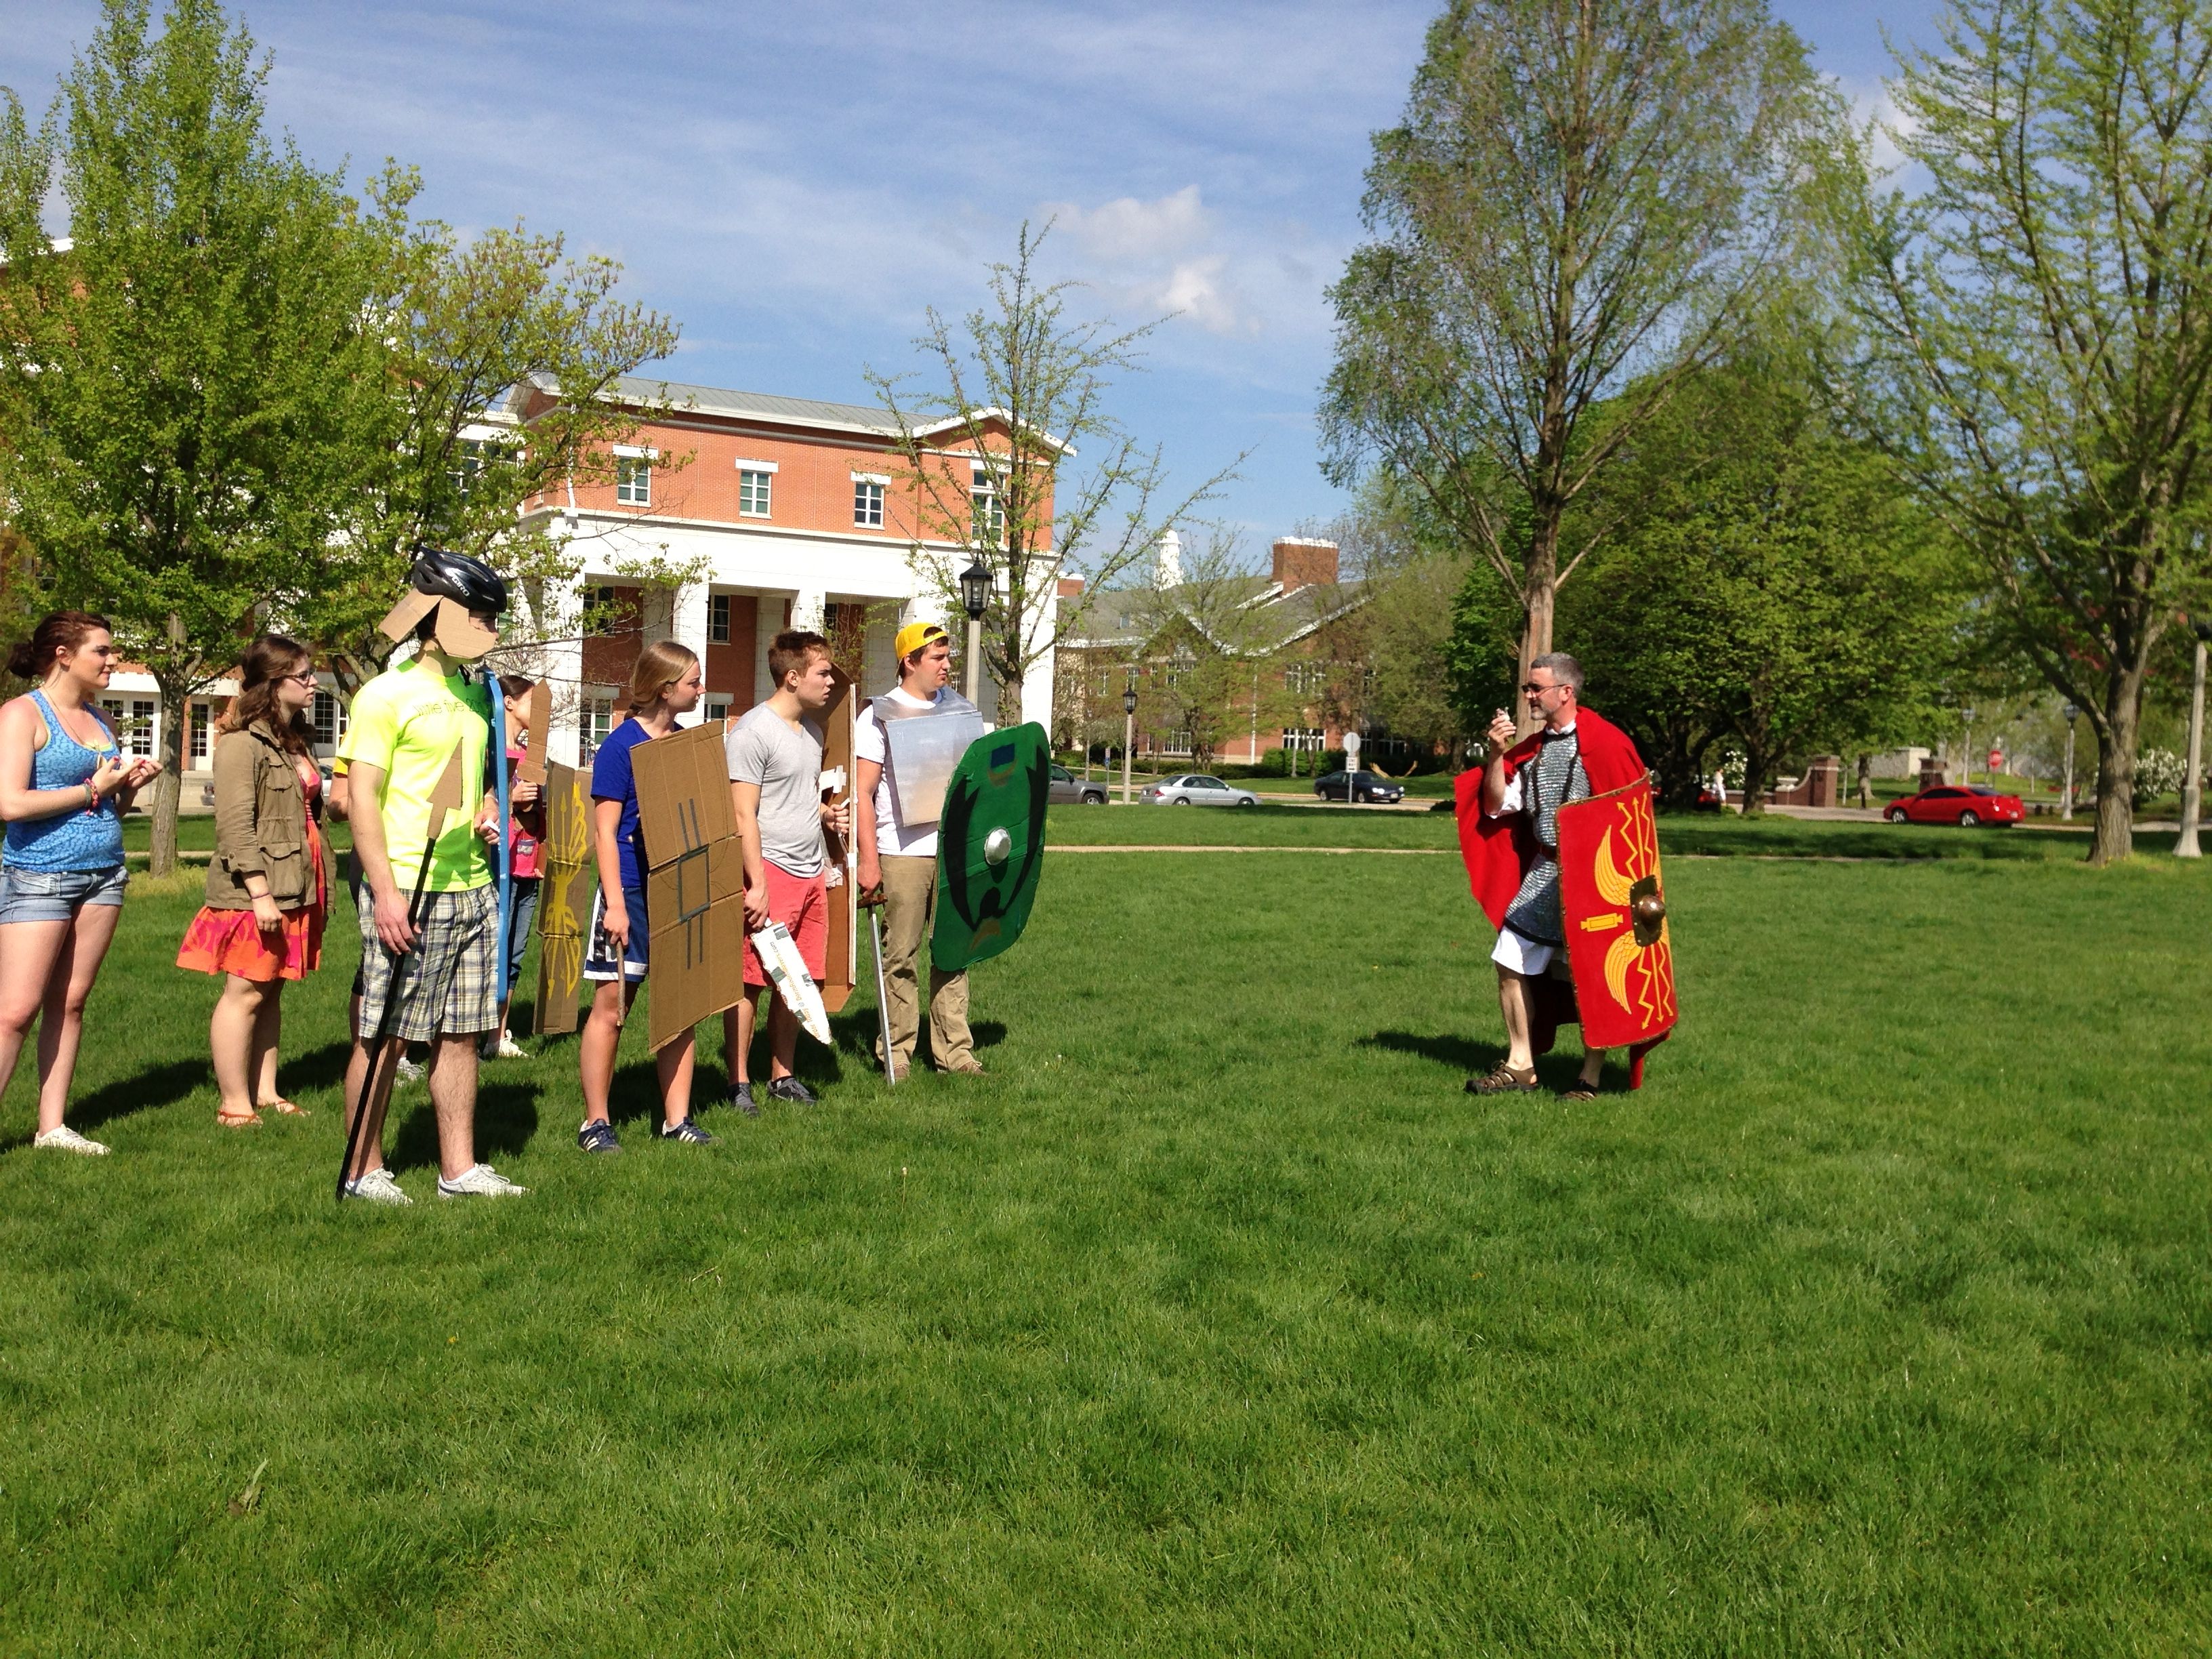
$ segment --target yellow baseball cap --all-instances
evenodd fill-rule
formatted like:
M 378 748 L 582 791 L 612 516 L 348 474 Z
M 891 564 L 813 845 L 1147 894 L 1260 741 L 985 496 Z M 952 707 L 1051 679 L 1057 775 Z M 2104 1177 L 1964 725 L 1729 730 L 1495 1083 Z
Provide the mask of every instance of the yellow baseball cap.
M 917 621 L 908 624 L 898 631 L 895 639 L 895 653 L 902 661 L 934 639 L 949 637 L 945 629 L 938 623 Z

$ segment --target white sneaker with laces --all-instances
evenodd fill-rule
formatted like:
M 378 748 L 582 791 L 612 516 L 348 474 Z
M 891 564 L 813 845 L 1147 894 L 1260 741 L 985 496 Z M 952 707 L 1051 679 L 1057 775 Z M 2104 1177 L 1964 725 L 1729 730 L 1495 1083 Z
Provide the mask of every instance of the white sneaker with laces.
M 38 1148 L 63 1151 L 88 1156 L 107 1156 L 111 1149 L 106 1145 L 88 1139 L 64 1124 L 34 1136 L 33 1146 Z
M 424 1068 L 422 1063 L 402 1056 L 396 1061 L 396 1085 L 410 1085 L 420 1082 L 423 1079 Z
M 504 1060 L 523 1060 L 530 1058 L 529 1054 L 509 1036 L 502 1036 L 496 1051 L 496 1057 Z
M 411 1206 L 412 1200 L 400 1188 L 386 1169 L 380 1166 L 346 1183 L 344 1190 L 347 1197 L 388 1206 Z
M 526 1194 L 528 1189 L 508 1181 L 487 1164 L 477 1163 L 459 1177 L 449 1180 L 441 1176 L 437 1186 L 441 1199 L 451 1199 L 467 1196 L 504 1197 Z

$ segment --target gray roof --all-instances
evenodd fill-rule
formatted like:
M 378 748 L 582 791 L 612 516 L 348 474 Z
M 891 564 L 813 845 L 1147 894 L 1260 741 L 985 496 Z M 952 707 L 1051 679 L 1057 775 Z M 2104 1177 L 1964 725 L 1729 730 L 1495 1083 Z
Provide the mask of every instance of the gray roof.
M 621 399 L 706 415 L 849 430 L 880 436 L 896 436 L 898 427 L 888 411 L 879 405 L 859 405 L 659 380 L 649 377 L 629 376 L 617 381 L 613 394 Z
M 1310 585 L 1285 592 L 1266 575 L 1222 579 L 1242 610 L 1259 612 L 1262 626 L 1253 630 L 1252 647 L 1265 653 L 1279 650 L 1364 603 L 1368 595 L 1364 583 Z M 1173 599 L 1175 589 L 1165 595 L 1146 589 L 1103 589 L 1091 594 L 1079 625 L 1079 636 L 1066 642 L 1075 648 L 1141 648 L 1163 623 L 1162 600 Z

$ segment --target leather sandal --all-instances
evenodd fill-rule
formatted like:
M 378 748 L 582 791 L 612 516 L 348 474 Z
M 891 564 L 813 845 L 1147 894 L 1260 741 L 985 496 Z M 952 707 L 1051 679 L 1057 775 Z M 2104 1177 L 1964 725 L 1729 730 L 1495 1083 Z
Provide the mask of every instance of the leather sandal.
M 257 1111 L 250 1109 L 243 1113 L 236 1113 L 219 1109 L 215 1120 L 219 1127 L 234 1129 L 262 1127 L 264 1121 Z
M 1600 1088 L 1598 1085 L 1583 1081 L 1578 1079 L 1576 1084 L 1562 1093 L 1561 1098 L 1563 1102 L 1578 1103 L 1593 1101 L 1598 1097 Z
M 1519 1071 L 1502 1062 L 1496 1069 L 1484 1077 L 1469 1079 L 1464 1085 L 1468 1093 L 1482 1095 L 1534 1091 L 1539 1086 L 1534 1067 Z

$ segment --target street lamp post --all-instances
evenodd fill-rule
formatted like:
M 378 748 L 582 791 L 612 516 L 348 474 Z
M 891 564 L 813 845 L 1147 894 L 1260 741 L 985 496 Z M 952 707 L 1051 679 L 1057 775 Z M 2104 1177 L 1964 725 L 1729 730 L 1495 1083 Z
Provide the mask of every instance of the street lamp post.
M 1973 758 L 1972 733 L 1975 711 L 1971 706 L 1961 709 L 1963 724 L 1962 754 L 1962 783 L 1971 786 Z
M 2069 702 L 2063 706 L 2063 711 L 2067 727 L 2063 787 L 2062 794 L 2061 814 L 2062 821 L 2071 821 L 2074 815 L 2075 794 L 2075 726 L 2081 712 L 2077 706 Z
M 1132 804 L 1131 755 L 1133 741 L 1133 719 L 1138 700 L 1133 672 L 1127 680 L 1123 697 L 1125 714 L 1125 731 L 1123 751 L 1123 804 Z
M 957 578 L 963 608 L 969 619 L 967 639 L 966 695 L 969 702 L 980 708 L 981 687 L 981 623 L 988 603 L 993 582 L 990 570 L 979 557 Z
M 2202 856 L 2198 842 L 2202 788 L 2202 757 L 2207 668 L 2208 641 L 2212 641 L 2212 617 L 2192 617 L 2190 623 L 2196 636 L 2193 651 L 2192 690 L 2188 731 L 2187 764 L 2182 797 L 2182 813 L 2175 856 L 2193 858 Z

